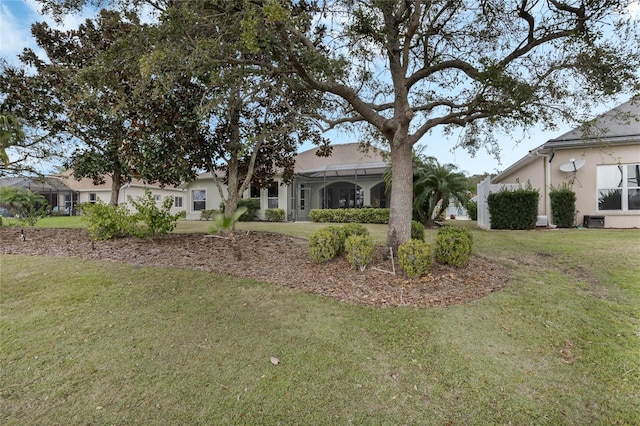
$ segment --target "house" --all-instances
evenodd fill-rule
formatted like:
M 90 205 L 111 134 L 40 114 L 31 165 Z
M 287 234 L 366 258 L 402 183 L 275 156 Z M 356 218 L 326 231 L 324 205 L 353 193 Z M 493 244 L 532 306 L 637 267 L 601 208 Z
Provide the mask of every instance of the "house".
M 36 193 L 43 195 L 54 212 L 59 212 L 65 214 L 75 214 L 75 207 L 79 204 L 88 202 L 93 203 L 101 201 L 109 204 L 111 196 L 111 186 L 112 182 L 110 176 L 105 176 L 105 183 L 95 185 L 91 179 L 84 178 L 78 181 L 72 175 L 70 170 L 59 174 L 45 177 L 20 177 L 6 178 L 1 181 L 1 186 L 12 186 L 30 190 Z M 180 188 L 164 187 L 148 184 L 135 179 L 124 185 L 120 190 L 118 204 L 128 203 L 130 196 L 134 199 L 144 195 L 145 189 L 149 189 L 159 205 L 168 197 L 174 198 L 174 203 L 170 213 L 174 214 L 185 210 L 185 190 Z
M 64 202 L 74 198 L 74 191 L 58 179 L 51 177 L 27 177 L 19 176 L 0 179 L 0 186 L 5 187 L 12 187 L 20 189 L 25 189 L 41 195 L 45 198 L 52 211 L 58 211 L 68 214 L 68 209 L 69 205 Z
M 551 224 L 550 189 L 566 184 L 571 186 L 576 195 L 576 224 L 591 227 L 624 228 L 640 228 L 640 97 L 636 97 L 598 117 L 587 124 L 548 141 L 531 151 L 523 158 L 489 181 L 495 189 L 503 185 L 513 186 L 530 184 L 539 191 L 539 224 Z M 479 201 L 479 224 L 481 207 L 486 209 L 486 191 L 485 197 Z M 478 187 L 478 194 L 482 192 L 481 183 Z
M 129 197 L 135 200 L 145 195 L 145 189 L 149 189 L 159 207 L 166 198 L 173 198 L 174 202 L 170 212 L 175 214 L 185 210 L 185 189 L 164 186 L 166 187 L 155 184 L 149 184 L 137 179 L 132 179 L 132 181 L 123 185 L 120 189 L 118 199 L 118 204 L 122 204 L 129 203 Z M 66 171 L 53 177 L 71 189 L 74 195 L 73 201 L 73 205 L 84 203 L 94 203 L 100 201 L 108 204 L 110 201 L 112 180 L 110 176 L 104 175 L 104 183 L 95 185 L 92 179 L 84 178 L 77 180 L 73 177 L 71 171 Z M 69 207 L 69 198 L 65 197 L 64 202 L 66 207 Z
M 249 188 L 242 198 L 254 198 L 260 201 L 259 219 L 264 219 L 264 211 L 269 208 L 283 208 L 287 220 L 308 221 L 310 209 L 329 208 L 388 207 L 388 196 L 385 192 L 383 174 L 387 165 L 384 152 L 373 147 L 363 150 L 358 143 L 333 145 L 332 156 L 319 158 L 316 154 L 318 148 L 311 149 L 298 154 L 296 158 L 294 181 L 285 185 L 278 176 L 268 188 Z M 222 199 L 211 173 L 200 174 L 197 179 L 184 185 L 188 202 L 186 207 L 187 219 L 194 220 L 200 219 L 201 210 L 219 209 Z

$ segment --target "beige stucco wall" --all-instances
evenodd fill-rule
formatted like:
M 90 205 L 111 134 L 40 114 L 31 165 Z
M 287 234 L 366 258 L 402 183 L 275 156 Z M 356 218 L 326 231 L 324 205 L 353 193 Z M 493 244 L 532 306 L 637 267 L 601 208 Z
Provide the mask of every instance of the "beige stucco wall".
M 640 228 L 640 211 L 598 211 L 597 176 L 596 170 L 599 165 L 635 164 L 640 163 L 640 145 L 615 145 L 617 146 L 586 147 L 556 150 L 552 162 L 548 163 L 541 157 L 491 183 L 525 183 L 530 180 L 533 187 L 539 189 L 540 195 L 539 214 L 551 216 L 546 210 L 546 200 L 548 188 L 545 188 L 545 167 L 549 167 L 550 177 L 550 186 L 557 187 L 564 183 L 571 184 L 576 196 L 577 224 L 582 224 L 585 215 L 592 215 L 605 216 L 605 227 L 612 228 Z M 575 180 L 572 173 L 562 172 L 559 168 L 561 164 L 568 162 L 572 159 L 583 159 L 586 163 L 575 175 Z
M 576 204 L 578 224 L 582 224 L 584 215 L 600 215 L 605 216 L 605 226 L 615 228 L 640 228 L 640 211 L 598 211 L 597 176 L 596 170 L 598 165 L 611 165 L 640 163 L 640 145 L 629 145 L 625 146 L 618 146 L 590 147 L 566 150 L 558 150 L 553 160 L 551 168 L 551 184 L 557 186 L 563 182 L 571 183 L 573 174 L 560 171 L 559 166 L 573 158 L 585 160 L 585 164 L 576 174 L 572 187 L 576 195 L 577 200 Z
M 199 220 L 201 215 L 201 211 L 193 211 L 193 205 L 192 194 L 194 190 L 206 190 L 206 210 L 219 209 L 222 201 L 219 191 L 213 179 L 201 177 L 186 185 L 186 191 L 185 208 L 187 212 L 187 220 Z M 285 215 L 287 214 L 288 206 L 288 193 L 287 186 L 280 185 L 280 179 L 274 179 L 279 184 L 278 199 L 278 208 L 285 210 Z M 260 209 L 257 214 L 259 220 L 265 220 L 264 212 L 268 207 L 268 189 L 261 189 L 260 194 Z M 243 194 L 243 198 L 248 198 L 251 192 L 248 190 Z M 228 194 L 226 186 L 223 187 L 224 197 Z
M 159 208 L 167 197 L 183 197 L 183 208 L 172 206 L 170 213 L 175 214 L 186 209 L 187 195 L 183 189 L 167 188 L 149 187 L 153 195 L 160 195 L 160 201 L 157 203 Z M 96 201 L 100 201 L 106 204 L 110 203 L 111 195 L 110 189 L 101 188 L 87 189 L 78 190 L 78 204 L 90 202 L 90 194 L 96 193 Z M 143 197 L 145 192 L 145 187 L 136 185 L 125 185 L 120 190 L 118 201 L 119 204 L 125 204 L 133 211 L 133 207 L 129 201 L 129 196 L 135 200 L 139 197 Z M 64 194 L 60 194 L 59 205 L 64 205 Z

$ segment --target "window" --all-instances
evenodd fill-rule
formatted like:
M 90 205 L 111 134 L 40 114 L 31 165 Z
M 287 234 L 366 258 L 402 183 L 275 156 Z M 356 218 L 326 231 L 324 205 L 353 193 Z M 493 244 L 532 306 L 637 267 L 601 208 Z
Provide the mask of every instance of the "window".
M 268 208 L 279 208 L 278 195 L 279 186 L 277 182 L 271 182 L 271 183 L 268 188 Z
M 175 196 L 177 197 L 174 197 L 174 207 L 182 208 L 183 206 L 183 197 L 179 196 Z
M 250 198 L 255 198 L 259 199 L 261 195 L 261 190 L 259 187 L 252 185 L 251 184 L 250 193 Z
M 89 203 L 96 203 L 97 201 L 97 194 L 95 193 L 89 193 Z
M 205 210 L 206 208 L 206 191 L 204 190 L 192 190 L 193 210 L 196 211 Z
M 161 196 L 156 194 L 155 195 L 154 193 L 153 198 L 155 202 L 160 202 L 161 200 Z
M 597 167 L 597 180 L 598 210 L 604 211 L 609 210 L 627 211 L 632 210 L 640 210 L 640 164 L 632 164 L 630 165 L 606 165 Z
M 299 203 L 300 209 L 302 211 L 306 210 L 305 209 L 306 196 L 305 198 L 306 191 L 305 184 L 300 184 L 300 199 Z

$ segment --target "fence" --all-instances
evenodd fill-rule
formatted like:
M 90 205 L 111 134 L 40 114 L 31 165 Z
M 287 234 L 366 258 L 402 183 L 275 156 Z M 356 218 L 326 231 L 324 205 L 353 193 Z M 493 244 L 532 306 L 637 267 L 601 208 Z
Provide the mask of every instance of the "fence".
M 498 192 L 504 188 L 511 190 L 520 188 L 520 184 L 491 184 L 491 177 L 487 177 L 481 182 L 477 186 L 478 217 L 477 222 L 478 226 L 484 229 L 491 229 L 491 225 L 488 203 L 488 195 L 491 193 Z

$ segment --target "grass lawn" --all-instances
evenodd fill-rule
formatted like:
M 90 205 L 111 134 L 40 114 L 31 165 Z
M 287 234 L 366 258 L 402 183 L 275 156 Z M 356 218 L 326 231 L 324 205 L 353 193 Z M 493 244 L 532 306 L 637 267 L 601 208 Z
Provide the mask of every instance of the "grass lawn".
M 275 286 L 197 271 L 133 266 L 64 258 L 0 256 L 0 423 L 12 425 L 35 424 L 352 424 L 638 424 L 640 397 L 640 230 L 482 231 L 465 222 L 474 234 L 475 252 L 510 266 L 514 274 L 508 287 L 472 304 L 444 309 L 374 308 L 355 306 Z M 239 230 L 269 230 L 305 237 L 322 224 L 240 224 Z M 385 227 L 375 227 L 375 239 L 384 241 Z M 178 231 L 197 225 L 184 222 Z

